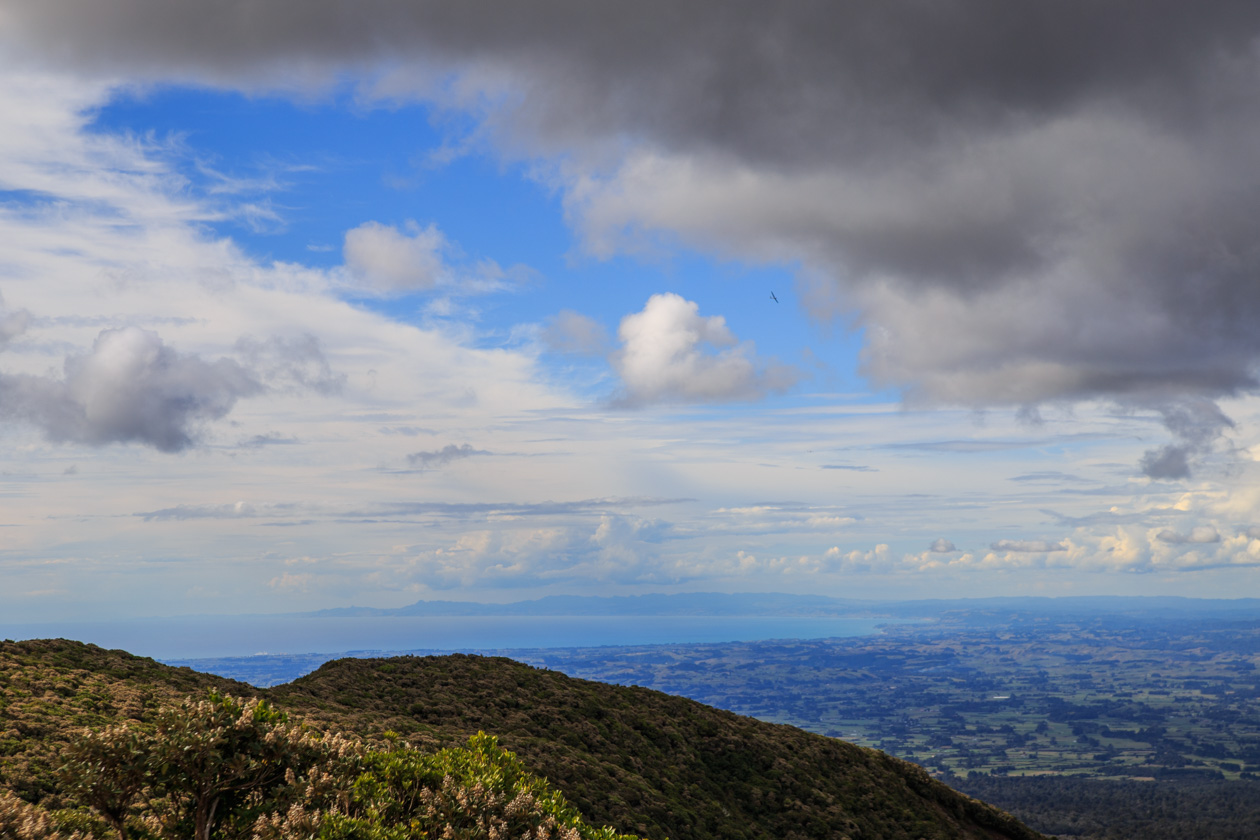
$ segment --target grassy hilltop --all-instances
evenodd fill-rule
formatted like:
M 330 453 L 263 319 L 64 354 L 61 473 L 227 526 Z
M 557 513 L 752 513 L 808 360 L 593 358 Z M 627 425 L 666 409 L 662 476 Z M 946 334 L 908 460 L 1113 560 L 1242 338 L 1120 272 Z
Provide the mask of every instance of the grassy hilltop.
M 266 690 L 125 654 L 67 641 L 0 642 L 0 785 L 47 810 L 72 809 L 77 804 L 56 773 L 69 741 L 84 727 L 153 720 L 159 709 L 214 689 L 225 694 L 260 697 L 315 728 L 372 738 L 390 730 L 424 751 L 460 746 L 480 730 L 494 735 L 534 773 L 547 779 L 591 823 L 652 838 L 790 838 L 1034 840 L 1040 836 L 1002 812 L 953 791 L 917 767 L 878 752 L 781 725 L 765 723 L 650 690 L 583 681 L 500 658 L 453 656 L 334 661 L 296 682 Z

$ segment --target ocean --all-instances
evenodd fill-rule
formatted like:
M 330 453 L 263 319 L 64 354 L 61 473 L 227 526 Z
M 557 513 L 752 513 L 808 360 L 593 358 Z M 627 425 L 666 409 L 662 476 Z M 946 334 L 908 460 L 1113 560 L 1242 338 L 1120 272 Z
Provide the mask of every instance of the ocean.
M 38 638 L 66 638 L 163 660 L 277 654 L 336 653 L 378 651 L 453 651 L 693 643 L 849 637 L 875 634 L 880 626 L 900 622 L 886 618 L 739 616 L 456 616 L 306 617 L 277 615 L 201 616 L 104 621 L 0 625 L 0 638 L 15 640 Z

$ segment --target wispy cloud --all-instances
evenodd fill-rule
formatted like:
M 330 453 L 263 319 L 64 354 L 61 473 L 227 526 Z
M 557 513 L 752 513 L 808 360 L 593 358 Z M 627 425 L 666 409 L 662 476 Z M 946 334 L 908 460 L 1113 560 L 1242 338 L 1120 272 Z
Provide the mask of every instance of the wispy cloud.
M 1032 553 L 1045 553 L 1066 551 L 1068 547 L 1064 543 L 1041 540 L 1016 540 L 1004 539 L 992 543 L 991 550 L 999 552 Z
M 967 454 L 995 452 L 1039 447 L 1048 444 L 1048 439 L 1014 439 L 992 440 L 977 439 L 979 440 L 953 440 L 900 442 L 881 444 L 882 448 L 893 450 L 913 450 Z
M 1204 525 L 1193 528 L 1189 533 L 1182 533 L 1166 529 L 1159 531 L 1155 538 L 1162 542 L 1176 545 L 1187 544 L 1198 544 L 1203 545 L 1221 542 L 1221 535 L 1214 526 Z
M 332 520 L 434 516 L 464 519 L 500 516 L 520 517 L 525 516 L 604 515 L 611 511 L 682 504 L 696 501 L 684 498 L 610 497 L 561 502 L 550 501 L 534 503 L 502 502 L 451 503 L 431 502 L 383 502 L 377 507 L 368 509 L 345 506 L 312 506 L 293 502 L 275 503 L 259 503 L 243 501 L 205 505 L 183 505 L 132 514 L 148 521 L 165 520 L 222 519 L 298 516 L 308 517 L 313 515 Z
M 476 456 L 494 454 L 486 450 L 475 449 L 469 444 L 465 443 L 460 445 L 449 444 L 437 450 L 416 452 L 408 455 L 407 460 L 410 465 L 422 469 L 433 469 L 448 465 L 454 461 L 461 460 Z
M 238 501 L 238 502 L 213 505 L 181 505 L 169 508 L 133 514 L 147 521 L 212 519 L 244 519 L 290 517 L 299 511 L 299 506 L 292 503 L 257 503 Z
M 1065 483 L 1072 484 L 1095 483 L 1088 479 L 1075 475 L 1058 471 L 1044 471 L 1009 477 L 1009 481 L 1034 484 L 1056 484 Z
M 549 319 L 542 329 L 540 337 L 544 345 L 553 352 L 591 356 L 603 355 L 608 352 L 610 343 L 607 331 L 600 323 L 589 317 L 571 310 L 565 309 Z
M 523 266 L 505 269 L 493 260 L 485 259 L 469 262 L 434 224 L 423 226 L 409 220 L 402 229 L 370 220 L 346 232 L 343 247 L 345 266 L 357 289 L 364 292 L 386 296 L 403 295 L 440 289 L 449 294 L 480 294 L 504 288 L 527 273 Z
M 267 433 L 253 436 L 242 440 L 238 442 L 238 446 L 245 448 L 257 448 L 266 446 L 285 445 L 290 445 L 299 444 L 299 439 L 277 433 Z
M 334 371 L 323 350 L 320 339 L 312 334 L 306 333 L 295 337 L 273 336 L 263 340 L 248 336 L 238 339 L 233 347 L 257 379 L 269 387 L 313 391 L 327 395 L 336 394 L 346 385 L 347 374 Z

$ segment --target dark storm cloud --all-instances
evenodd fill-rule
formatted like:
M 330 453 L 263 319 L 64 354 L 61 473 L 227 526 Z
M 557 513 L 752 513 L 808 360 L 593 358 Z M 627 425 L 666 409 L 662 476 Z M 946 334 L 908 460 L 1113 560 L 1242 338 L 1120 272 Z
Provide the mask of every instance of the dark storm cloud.
M 209 0 L 194 4 L 171 4 L 160 0 L 45 0 L 5 10 L 9 38 L 32 55 L 63 64 L 167 78 L 172 75 L 242 86 L 278 86 L 327 81 L 333 72 L 358 68 L 372 74 L 411 63 L 435 71 L 516 72 L 525 97 L 515 119 L 564 143 L 631 131 L 665 145 L 721 148 L 743 159 L 795 163 L 830 162 L 838 157 L 887 155 L 889 135 L 934 142 L 960 125 L 1006 125 L 1101 98 L 1134 99 L 1171 119 L 1189 119 L 1206 62 L 1249 50 L 1260 15 L 1253 3 L 1167 0 L 1064 0 L 1051 4 L 1012 4 L 1003 0 L 956 0 L 952 2 L 731 2 L 600 4 L 569 0 L 524 4 L 317 0 Z
M 1142 470 L 1148 477 L 1156 479 L 1178 479 L 1190 477 L 1192 462 L 1211 452 L 1224 430 L 1235 425 L 1210 399 L 1187 399 L 1157 409 L 1162 416 L 1166 427 L 1173 433 L 1176 442 L 1145 452 L 1140 463 Z
M 1190 464 L 1190 449 L 1184 445 L 1169 444 L 1159 448 L 1150 450 L 1144 454 L 1139 463 L 1143 473 L 1152 479 L 1181 479 L 1189 477 L 1191 473 Z
M 238 399 L 260 393 L 263 387 L 234 361 L 227 359 L 208 361 L 197 356 L 179 353 L 164 344 L 157 334 L 137 327 L 102 331 L 90 351 L 66 358 L 63 377 L 0 373 L 0 414 L 38 426 L 50 440 L 98 446 L 113 443 L 139 443 L 166 452 L 177 452 L 194 444 L 200 425 L 226 416 Z
M 1260 145 L 1260 4 L 1231 0 L 1067 0 L 1028 4 L 1002 0 L 635 3 L 537 2 L 527 4 L 301 0 L 177 4 L 156 0 L 46 0 L 7 8 L 0 36 L 31 59 L 87 71 L 258 88 L 312 87 L 357 73 L 365 99 L 427 97 L 478 114 L 484 137 L 508 154 L 563 160 L 554 174 L 572 220 L 595 253 L 612 252 L 660 231 L 725 255 L 789 261 L 802 266 L 802 299 L 820 315 L 854 314 L 868 337 L 863 369 L 878 384 L 900 388 L 912 402 L 1030 407 L 1042 402 L 1100 399 L 1163 413 L 1176 439 L 1142 461 L 1149 476 L 1183 478 L 1211 444 L 1177 430 L 1177 406 L 1254 390 L 1260 351 Z

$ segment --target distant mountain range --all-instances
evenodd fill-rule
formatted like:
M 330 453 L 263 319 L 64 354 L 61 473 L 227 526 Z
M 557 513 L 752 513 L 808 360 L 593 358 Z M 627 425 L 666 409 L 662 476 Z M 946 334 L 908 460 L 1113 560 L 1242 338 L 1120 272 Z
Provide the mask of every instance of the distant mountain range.
M 294 614 L 303 617 L 475 616 L 703 616 L 855 617 L 926 618 L 962 611 L 974 614 L 992 611 L 996 613 L 1095 614 L 1191 616 L 1253 618 L 1260 613 L 1260 599 L 1200 599 L 1166 596 L 1005 597 L 889 602 L 777 593 L 732 594 L 716 593 L 687 593 L 608 597 L 559 595 L 501 604 L 459 601 L 419 601 L 399 608 L 345 607 Z
M 807 596 L 783 594 L 744 594 L 689 593 L 607 597 L 560 595 L 502 604 L 454 601 L 422 601 L 396 608 L 349 607 L 329 609 L 301 614 L 310 617 L 421 616 L 594 616 L 601 615 L 634 616 L 732 616 L 749 615 L 784 616 L 819 616 L 865 614 L 881 611 L 873 602 L 839 599 L 822 596 Z

